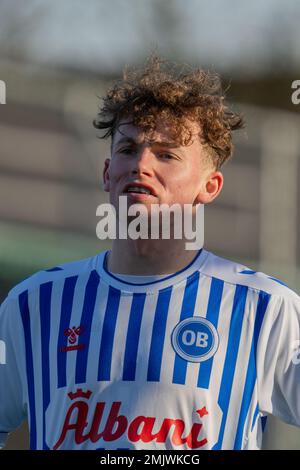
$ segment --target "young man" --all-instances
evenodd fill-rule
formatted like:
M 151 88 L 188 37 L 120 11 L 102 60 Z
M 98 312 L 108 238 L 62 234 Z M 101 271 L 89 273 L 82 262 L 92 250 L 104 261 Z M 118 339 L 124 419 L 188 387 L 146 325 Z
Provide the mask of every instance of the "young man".
M 219 258 L 203 249 L 187 251 L 184 239 L 135 239 L 116 237 L 111 250 L 90 258 L 39 272 L 14 288 L 2 305 L 0 317 L 0 337 L 6 343 L 6 365 L 0 365 L 0 429 L 3 438 L 29 416 L 31 449 L 172 449 L 177 450 L 228 449 L 260 449 L 266 415 L 272 414 L 291 424 L 300 425 L 300 368 L 294 346 L 299 344 L 300 298 L 288 288 L 264 274 L 254 272 L 239 264 Z M 223 178 L 220 167 L 232 154 L 232 131 L 242 126 L 241 118 L 227 109 L 218 79 L 215 75 L 199 70 L 179 74 L 153 57 L 141 71 L 125 73 L 123 79 L 108 92 L 95 124 L 98 129 L 106 130 L 104 137 L 112 136 L 111 159 L 106 159 L 103 173 L 104 187 L 119 215 L 119 196 L 127 198 L 128 206 L 138 202 L 150 213 L 153 204 L 189 204 L 193 207 L 212 202 L 222 190 Z

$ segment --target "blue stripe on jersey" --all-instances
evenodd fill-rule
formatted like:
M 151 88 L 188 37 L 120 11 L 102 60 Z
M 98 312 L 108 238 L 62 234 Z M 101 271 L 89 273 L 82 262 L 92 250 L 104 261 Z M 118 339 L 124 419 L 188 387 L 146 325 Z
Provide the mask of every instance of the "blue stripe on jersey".
M 198 271 L 187 278 L 187 281 L 185 289 L 184 296 L 182 304 L 180 320 L 181 321 L 194 315 L 195 304 L 197 296 L 198 287 L 199 283 L 200 274 Z M 173 383 L 180 384 L 185 384 L 187 368 L 188 362 L 181 358 L 180 356 L 176 354 L 175 359 L 173 374 Z
M 258 418 L 259 410 L 259 406 L 257 403 L 257 405 L 254 412 L 251 428 L 251 433 L 253 430 L 254 426 L 256 422 L 257 416 Z
M 248 288 L 247 286 L 237 285 L 236 287 L 231 318 L 227 348 L 219 395 L 218 399 L 218 403 L 223 413 L 218 442 L 214 445 L 213 450 L 220 450 L 222 446 L 230 399 L 232 385 L 236 364 L 239 347 L 246 300 Z
M 160 381 L 160 376 L 165 336 L 169 305 L 172 292 L 172 287 L 168 287 L 159 291 L 158 299 L 156 307 L 152 333 L 151 343 L 149 357 L 147 377 L 148 381 Z
M 206 319 L 210 321 L 215 327 L 217 329 L 221 303 L 224 283 L 224 281 L 214 278 L 212 278 L 208 303 Z M 198 383 L 198 387 L 208 389 L 209 385 L 214 356 L 206 361 L 201 363 L 199 368 Z
M 146 296 L 146 294 L 142 293 L 134 293 L 131 307 L 126 342 L 125 353 L 124 357 L 123 378 L 124 382 L 125 380 L 131 381 L 135 380 L 138 346 L 143 312 Z
M 261 419 L 262 432 L 264 432 L 267 421 L 268 416 L 262 416 Z
M 60 267 L 55 267 L 45 270 L 47 272 L 53 272 L 62 270 L 62 268 Z
M 280 280 L 279 280 L 276 278 L 268 276 L 268 278 L 280 284 L 281 285 L 286 286 L 284 287 L 288 287 L 287 284 L 286 284 Z
M 43 450 L 50 450 L 46 443 L 46 419 L 45 414 L 50 401 L 50 379 L 49 356 L 50 332 L 51 325 L 50 318 L 51 308 L 52 282 L 48 282 L 40 286 L 40 299 L 39 303 L 40 307 L 40 324 L 41 332 L 42 376 L 43 409 Z
M 70 327 L 70 320 L 73 306 L 74 292 L 78 276 L 73 276 L 65 279 L 62 296 L 61 310 L 59 331 L 57 349 L 57 384 L 58 388 L 65 387 L 67 382 L 66 379 L 66 367 L 67 355 L 65 352 L 61 352 L 61 348 L 66 348 L 68 339 L 64 333 L 66 329 Z
M 117 318 L 120 300 L 120 291 L 110 286 L 108 296 L 105 314 L 103 324 L 100 351 L 99 355 L 98 372 L 98 381 L 110 381 L 111 366 L 113 345 Z
M 33 365 L 32 342 L 31 338 L 30 315 L 28 303 L 28 291 L 25 291 L 19 295 L 19 307 L 23 325 L 25 342 L 26 368 L 27 379 L 28 393 L 29 402 L 30 418 L 30 449 L 35 450 L 37 446 L 36 421 L 35 399 L 34 380 Z
M 98 287 L 100 280 L 99 274 L 94 270 L 93 270 L 90 275 L 86 286 L 84 300 L 83 309 L 80 324 L 84 329 L 83 334 L 79 335 L 78 346 L 83 345 L 83 349 L 77 350 L 76 364 L 75 383 L 77 384 L 86 382 L 86 376 L 88 355 L 90 339 L 92 321 L 94 312 L 97 293 Z
M 285 283 L 278 279 L 270 276 L 264 275 L 265 276 L 269 279 L 274 281 L 286 287 L 288 287 Z M 255 274 L 258 272 L 256 271 L 251 270 L 247 269 L 249 270 L 244 270 L 239 272 L 239 274 Z
M 265 313 L 270 299 L 270 295 L 262 291 L 260 291 L 256 312 L 253 335 L 246 377 L 245 384 L 237 430 L 234 446 L 234 449 L 241 449 L 245 423 L 249 409 L 256 380 L 256 352 L 258 339 Z

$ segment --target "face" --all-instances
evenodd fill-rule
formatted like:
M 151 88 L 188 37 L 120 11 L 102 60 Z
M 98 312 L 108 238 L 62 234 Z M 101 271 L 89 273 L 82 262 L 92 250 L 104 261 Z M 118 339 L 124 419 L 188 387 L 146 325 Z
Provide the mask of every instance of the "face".
M 212 164 L 207 156 L 199 137 L 199 127 L 194 123 L 188 123 L 193 134 L 192 142 L 187 146 L 181 146 L 173 141 L 164 123 L 158 123 L 155 133 L 151 137 L 151 141 L 147 139 L 143 131 L 128 121 L 122 120 L 113 138 L 111 159 L 106 159 L 103 172 L 104 190 L 110 193 L 110 201 L 117 209 L 119 196 L 126 195 L 128 199 L 127 204 L 142 203 L 150 208 L 151 204 L 166 204 L 171 205 L 175 203 L 186 204 L 209 203 L 218 195 L 222 188 L 223 178 L 221 173 L 215 170 Z

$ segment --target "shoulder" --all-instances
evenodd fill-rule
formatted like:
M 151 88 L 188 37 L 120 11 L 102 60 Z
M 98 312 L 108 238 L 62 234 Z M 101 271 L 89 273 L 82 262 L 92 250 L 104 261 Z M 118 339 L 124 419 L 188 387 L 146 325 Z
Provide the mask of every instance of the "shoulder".
M 294 299 L 299 302 L 300 300 L 299 296 L 283 282 L 270 275 L 252 269 L 242 264 L 218 256 L 210 252 L 207 252 L 207 257 L 200 271 L 204 274 L 221 280 L 228 284 L 245 286 L 253 290 L 262 291 L 272 296 L 277 297 Z
M 19 295 L 26 291 L 32 292 L 38 289 L 43 284 L 50 282 L 64 282 L 67 278 L 75 276 L 86 276 L 94 270 L 97 269 L 98 258 L 104 255 L 106 252 L 102 252 L 97 255 L 87 258 L 75 261 L 54 266 L 48 269 L 39 271 L 22 281 L 11 289 L 5 301 L 14 300 L 19 297 Z

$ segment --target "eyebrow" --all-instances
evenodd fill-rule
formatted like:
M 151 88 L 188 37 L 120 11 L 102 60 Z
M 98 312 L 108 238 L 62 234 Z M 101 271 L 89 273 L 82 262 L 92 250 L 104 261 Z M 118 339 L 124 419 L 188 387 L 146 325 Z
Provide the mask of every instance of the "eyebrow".
M 150 141 L 148 142 L 152 145 L 162 146 L 163 147 L 174 148 L 178 147 L 178 143 L 177 145 L 176 142 L 172 142 L 154 141 Z M 144 142 L 138 143 L 134 138 L 130 137 L 122 137 L 120 140 L 115 143 L 115 146 L 119 146 L 117 145 L 124 143 L 129 143 L 133 144 L 137 146 L 143 144 Z

